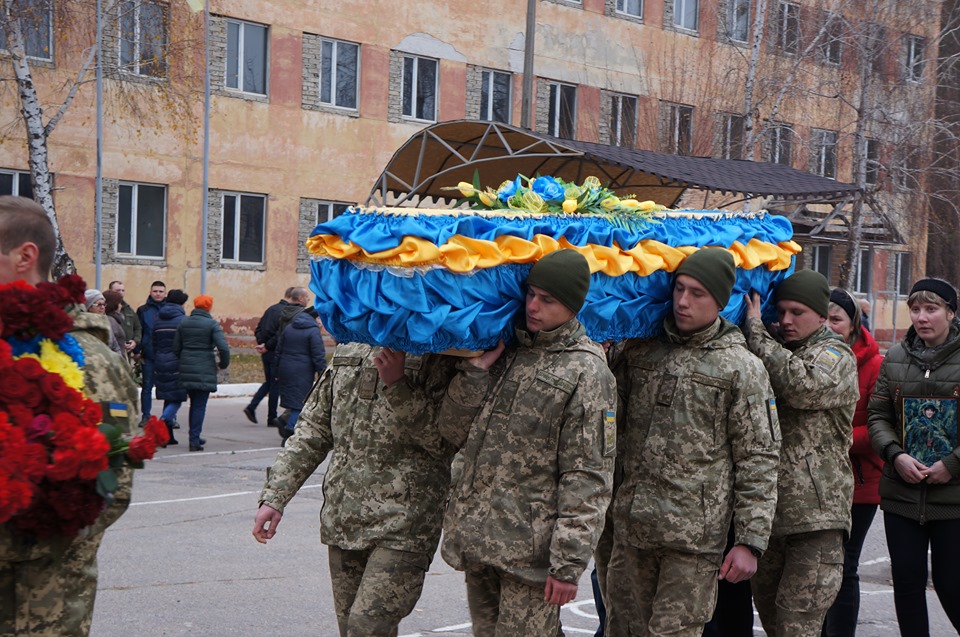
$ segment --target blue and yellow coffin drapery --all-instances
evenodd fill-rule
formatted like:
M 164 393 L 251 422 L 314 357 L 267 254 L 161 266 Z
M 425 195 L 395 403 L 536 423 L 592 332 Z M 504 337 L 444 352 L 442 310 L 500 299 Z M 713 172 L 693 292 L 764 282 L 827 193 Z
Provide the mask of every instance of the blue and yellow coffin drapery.
M 340 342 L 363 342 L 415 353 L 453 349 L 479 350 L 494 347 L 499 339 L 511 341 L 513 327 L 523 309 L 524 282 L 531 265 L 550 251 L 573 247 L 587 258 L 592 271 L 590 291 L 578 317 L 593 340 L 600 341 L 657 335 L 669 307 L 673 273 L 686 256 L 703 247 L 723 247 L 732 253 L 738 268 L 735 289 L 722 315 L 739 324 L 745 312 L 744 293 L 758 291 L 768 307 L 771 291 L 792 272 L 799 245 L 792 241 L 792 227 L 787 219 L 763 212 L 673 211 L 655 214 L 649 221 L 625 227 L 595 215 L 549 215 L 504 211 L 353 208 L 331 221 L 317 226 L 307 241 L 317 310 L 327 330 Z

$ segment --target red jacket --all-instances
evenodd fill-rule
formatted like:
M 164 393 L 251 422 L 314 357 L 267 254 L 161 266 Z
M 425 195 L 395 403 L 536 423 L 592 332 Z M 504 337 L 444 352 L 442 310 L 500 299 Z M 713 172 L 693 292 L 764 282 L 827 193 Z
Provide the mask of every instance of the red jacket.
M 875 340 L 867 329 L 861 327 L 861 336 L 852 347 L 857 359 L 860 397 L 857 403 L 853 421 L 853 440 L 850 455 L 855 481 L 855 486 L 853 502 L 861 504 L 879 504 L 880 500 L 878 491 L 883 462 L 872 448 L 867 425 L 867 405 L 878 376 L 883 357 Z

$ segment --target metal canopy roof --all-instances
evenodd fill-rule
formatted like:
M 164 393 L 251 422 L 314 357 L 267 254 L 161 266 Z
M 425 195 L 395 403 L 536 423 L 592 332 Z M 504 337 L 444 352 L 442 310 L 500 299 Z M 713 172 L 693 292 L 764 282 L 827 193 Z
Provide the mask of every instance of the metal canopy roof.
M 672 207 L 688 187 L 747 197 L 772 197 L 787 201 L 815 199 L 820 202 L 848 200 L 860 191 L 857 186 L 818 176 L 783 165 L 761 162 L 692 157 L 565 139 L 500 123 L 464 120 L 436 123 L 417 133 L 396 152 L 377 181 L 369 202 L 385 205 L 390 194 L 395 198 L 394 206 L 427 198 L 450 199 L 454 196 L 440 188 L 455 185 L 461 181 L 471 182 L 475 170 L 479 171 L 482 185 L 495 187 L 520 173 L 526 176 L 551 175 L 578 182 L 591 174 L 620 194 L 628 193 Z
M 742 199 L 767 198 L 767 208 L 791 219 L 797 233 L 808 237 L 842 241 L 848 238 L 851 206 L 858 198 L 864 201 L 864 242 L 875 245 L 904 243 L 898 231 L 877 202 L 853 184 L 840 182 L 783 165 L 764 162 L 683 156 L 553 137 L 546 134 L 501 123 L 470 120 L 440 122 L 419 131 L 400 147 L 383 170 L 367 200 L 367 206 L 421 206 L 438 200 L 447 205 L 460 195 L 442 188 L 470 181 L 478 170 L 482 186 L 494 187 L 521 174 L 525 176 L 552 175 L 579 183 L 591 174 L 622 196 L 628 194 L 673 208 L 687 189 L 734 195 Z

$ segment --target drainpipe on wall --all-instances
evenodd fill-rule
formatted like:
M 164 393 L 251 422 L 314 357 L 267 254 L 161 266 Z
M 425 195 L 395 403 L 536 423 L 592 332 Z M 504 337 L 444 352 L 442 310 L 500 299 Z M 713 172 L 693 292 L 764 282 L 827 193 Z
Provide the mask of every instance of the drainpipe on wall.
M 200 294 L 206 294 L 207 249 L 208 229 L 208 200 L 209 178 L 210 134 L 210 104 L 211 98 L 210 75 L 210 58 L 209 35 L 210 23 L 209 0 L 205 0 L 204 7 L 204 37 L 205 59 L 204 90 L 204 117 L 203 122 L 204 130 L 203 153 L 202 223 L 201 252 L 201 269 Z
M 530 122 L 531 116 L 534 73 L 534 62 L 537 0 L 528 0 L 527 4 L 526 25 L 526 30 L 524 42 L 524 55 L 521 112 L 521 120 L 520 124 L 522 128 L 532 129 Z

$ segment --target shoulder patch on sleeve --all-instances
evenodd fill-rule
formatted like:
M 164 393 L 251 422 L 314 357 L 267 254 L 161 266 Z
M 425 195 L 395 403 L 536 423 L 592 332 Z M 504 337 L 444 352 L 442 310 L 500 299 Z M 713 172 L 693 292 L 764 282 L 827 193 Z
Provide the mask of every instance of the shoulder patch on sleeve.
M 836 349 L 829 347 L 825 347 L 820 353 L 815 360 L 815 364 L 826 372 L 831 372 L 839 363 L 843 355 Z
M 617 421 L 615 409 L 607 409 L 602 412 L 603 418 L 603 457 L 611 457 L 616 455 Z

